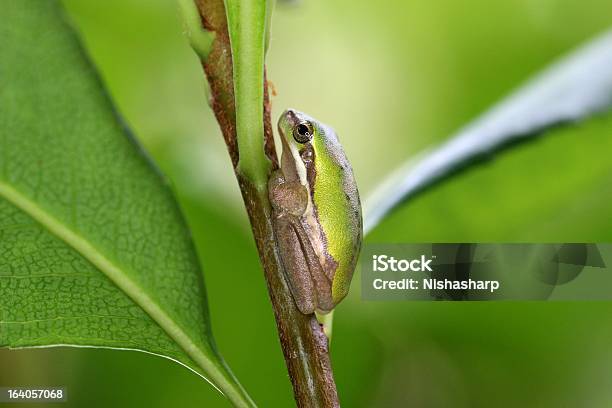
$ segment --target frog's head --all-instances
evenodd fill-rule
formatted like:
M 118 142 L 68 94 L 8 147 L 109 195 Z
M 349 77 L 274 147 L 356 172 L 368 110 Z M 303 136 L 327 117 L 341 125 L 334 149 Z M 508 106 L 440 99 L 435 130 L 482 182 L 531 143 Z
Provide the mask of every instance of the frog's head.
M 307 167 L 312 165 L 316 155 L 314 139 L 320 136 L 322 129 L 320 124 L 314 119 L 303 113 L 293 109 L 287 109 L 281 116 L 278 123 L 278 128 L 283 146 L 283 150 L 281 158 L 281 168 L 286 179 L 289 180 L 299 181 L 302 185 L 307 186 Z

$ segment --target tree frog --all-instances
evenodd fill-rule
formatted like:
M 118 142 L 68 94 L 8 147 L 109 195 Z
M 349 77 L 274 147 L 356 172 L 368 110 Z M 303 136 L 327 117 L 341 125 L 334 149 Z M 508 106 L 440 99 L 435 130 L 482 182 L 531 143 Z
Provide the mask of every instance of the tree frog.
M 361 245 L 362 237 L 362 220 L 360 200 L 352 169 L 334 131 L 329 127 L 299 111 L 288 109 L 279 117 L 278 128 L 282 145 L 282 151 L 279 169 L 272 173 L 268 181 L 269 196 L 273 211 L 273 224 L 286 277 L 298 309 L 305 314 L 330 312 L 347 294 Z

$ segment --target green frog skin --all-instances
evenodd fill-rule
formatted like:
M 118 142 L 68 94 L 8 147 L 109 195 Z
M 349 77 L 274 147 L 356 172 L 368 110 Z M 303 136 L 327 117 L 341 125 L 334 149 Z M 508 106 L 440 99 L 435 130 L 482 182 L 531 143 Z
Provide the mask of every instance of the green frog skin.
M 273 173 L 268 182 L 269 196 L 273 211 L 273 224 L 286 277 L 298 309 L 305 314 L 330 312 L 347 294 L 360 250 L 362 239 L 362 220 L 360 200 L 352 169 L 334 131 L 329 127 L 299 111 L 288 109 L 281 115 L 278 125 L 282 146 L 280 168 Z

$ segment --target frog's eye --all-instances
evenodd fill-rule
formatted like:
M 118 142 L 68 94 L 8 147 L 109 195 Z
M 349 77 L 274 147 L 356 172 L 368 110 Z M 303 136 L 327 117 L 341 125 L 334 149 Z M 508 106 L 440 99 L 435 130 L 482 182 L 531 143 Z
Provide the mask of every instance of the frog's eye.
M 312 138 L 314 133 L 312 124 L 307 121 L 298 123 L 293 130 L 293 136 L 296 142 L 301 143 L 305 143 L 309 142 Z

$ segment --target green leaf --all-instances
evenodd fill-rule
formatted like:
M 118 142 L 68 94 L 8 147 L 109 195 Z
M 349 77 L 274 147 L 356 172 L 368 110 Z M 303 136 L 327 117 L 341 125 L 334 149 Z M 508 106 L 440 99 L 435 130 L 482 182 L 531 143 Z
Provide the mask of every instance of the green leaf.
M 464 128 L 442 145 L 414 159 L 410 159 L 393 174 L 388 177 L 365 202 L 364 230 L 368 233 L 392 210 L 418 193 L 438 182 L 456 174 L 460 170 L 513 144 L 541 134 L 545 130 L 562 123 L 579 121 L 612 108 L 612 72 L 609 68 L 612 64 L 612 31 L 608 31 L 550 67 L 475 121 Z
M 14 348 L 65 345 L 138 350 L 166 357 L 182 364 L 203 376 L 238 406 L 253 405 L 217 352 L 211 332 L 203 278 L 190 236 L 169 187 L 128 134 L 115 113 L 112 104 L 56 0 L 0 0 L 0 345 Z

